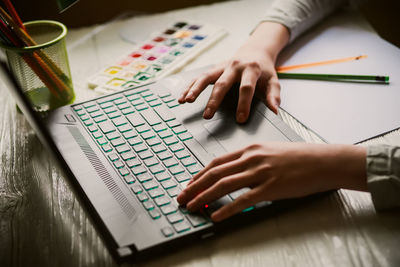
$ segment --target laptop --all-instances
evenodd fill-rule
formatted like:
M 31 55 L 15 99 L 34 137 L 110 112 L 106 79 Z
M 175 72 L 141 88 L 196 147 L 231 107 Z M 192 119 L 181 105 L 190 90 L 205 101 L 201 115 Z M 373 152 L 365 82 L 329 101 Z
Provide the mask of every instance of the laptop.
M 215 157 L 256 142 L 302 142 L 303 140 L 261 102 L 254 100 L 250 117 L 248 123 L 239 125 L 235 121 L 235 109 L 237 101 L 236 89 L 226 96 L 223 104 L 212 120 L 204 120 L 201 115 L 213 86 L 208 87 L 195 103 L 179 105 L 176 100 L 182 91 L 194 77 L 205 71 L 205 68 L 172 76 L 157 82 L 137 87 L 127 88 L 119 92 L 53 110 L 44 116 L 34 111 L 7 68 L 3 62 L 0 68 L 1 77 L 28 121 L 43 144 L 56 159 L 64 173 L 68 182 L 85 209 L 109 250 L 117 262 L 146 259 L 146 257 L 154 257 L 155 253 L 170 251 L 179 248 L 193 241 L 204 239 L 231 227 L 255 221 L 252 217 L 263 216 L 273 213 L 278 202 L 262 202 L 221 223 L 212 222 L 209 215 L 221 206 L 232 201 L 247 189 L 242 189 L 221 198 L 199 213 L 190 213 L 176 203 L 176 197 L 194 175 L 210 162 Z

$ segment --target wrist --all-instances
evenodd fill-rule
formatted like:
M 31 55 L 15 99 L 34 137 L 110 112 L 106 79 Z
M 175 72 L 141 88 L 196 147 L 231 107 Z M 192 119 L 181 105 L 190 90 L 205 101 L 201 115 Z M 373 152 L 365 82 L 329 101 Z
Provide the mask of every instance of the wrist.
M 274 63 L 276 59 L 281 50 L 285 47 L 289 40 L 290 36 L 289 30 L 283 25 L 279 23 L 274 22 L 264 21 L 259 24 L 254 31 L 250 37 L 249 42 L 265 53 L 269 54 L 272 59 L 273 59 Z
M 340 188 L 362 191 L 367 191 L 366 164 L 366 148 L 362 146 L 348 145 L 327 145 L 325 152 L 326 166 L 328 166 L 328 178 L 331 179 L 333 188 L 339 189 Z

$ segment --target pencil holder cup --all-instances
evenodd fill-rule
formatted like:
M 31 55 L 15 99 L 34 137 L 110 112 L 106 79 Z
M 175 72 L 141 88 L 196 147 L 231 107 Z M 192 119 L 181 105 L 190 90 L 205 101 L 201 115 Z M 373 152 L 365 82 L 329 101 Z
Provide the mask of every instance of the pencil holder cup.
M 33 40 L 35 45 L 20 48 L 7 46 L 0 44 L 5 51 L 10 69 L 25 94 L 28 98 L 34 110 L 40 112 L 50 110 L 73 102 L 75 98 L 66 48 L 65 41 L 67 30 L 66 26 L 56 21 L 41 20 L 24 23 L 26 31 Z

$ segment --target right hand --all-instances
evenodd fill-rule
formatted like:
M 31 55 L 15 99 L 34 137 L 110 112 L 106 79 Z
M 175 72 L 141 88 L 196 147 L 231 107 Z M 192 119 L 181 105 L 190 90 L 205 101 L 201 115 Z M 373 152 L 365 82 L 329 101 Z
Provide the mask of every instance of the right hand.
M 193 103 L 196 99 L 207 86 L 214 83 L 214 86 L 203 115 L 204 119 L 211 119 L 214 115 L 227 93 L 235 83 L 240 83 L 239 92 L 239 99 L 236 112 L 236 118 L 239 123 L 244 123 L 249 116 L 251 103 L 255 92 L 262 99 L 273 112 L 277 113 L 280 102 L 280 87 L 275 69 L 275 59 L 261 46 L 249 40 L 237 52 L 229 61 L 219 65 L 210 71 L 203 74 L 194 80 L 191 84 L 182 94 L 178 101 L 182 104 L 186 102 Z
M 287 43 L 289 39 L 289 32 L 287 28 L 279 23 L 271 22 L 261 22 L 250 37 L 229 61 L 219 65 L 212 70 L 195 79 L 187 89 L 182 94 L 178 101 L 182 104 L 186 102 L 190 103 L 194 101 L 209 84 L 215 84 L 203 115 L 204 119 L 211 119 L 220 105 L 224 97 L 231 88 L 234 83 L 240 83 L 239 92 L 239 99 L 236 112 L 236 118 L 239 123 L 244 123 L 249 116 L 251 103 L 255 93 L 273 112 L 278 113 L 278 108 L 280 104 L 280 87 L 275 69 L 275 62 L 278 55 L 281 50 Z

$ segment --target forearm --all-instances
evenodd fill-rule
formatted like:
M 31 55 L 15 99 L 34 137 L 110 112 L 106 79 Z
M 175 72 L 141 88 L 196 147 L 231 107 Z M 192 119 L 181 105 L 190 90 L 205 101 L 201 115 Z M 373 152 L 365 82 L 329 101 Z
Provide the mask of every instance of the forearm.
M 298 177 L 302 180 L 309 180 L 306 186 L 305 193 L 312 193 L 321 192 L 334 189 L 350 189 L 354 190 L 367 191 L 366 166 L 366 148 L 361 146 L 328 144 L 315 144 L 296 143 L 288 145 L 288 154 L 282 157 L 292 159 L 293 164 L 290 164 L 287 171 L 291 177 Z
M 281 50 L 285 47 L 289 40 L 290 35 L 288 29 L 280 23 L 266 21 L 259 24 L 253 32 L 248 40 L 247 44 L 251 43 L 251 45 L 263 52 L 269 54 L 272 59 L 273 59 L 274 63 L 276 59 Z
M 363 191 L 368 191 L 367 185 L 366 160 L 367 150 L 364 146 L 346 145 L 332 145 L 323 145 L 318 149 L 321 149 L 321 166 L 325 166 L 324 174 L 326 172 L 327 177 L 332 183 L 332 189 L 338 189 L 340 188 Z

